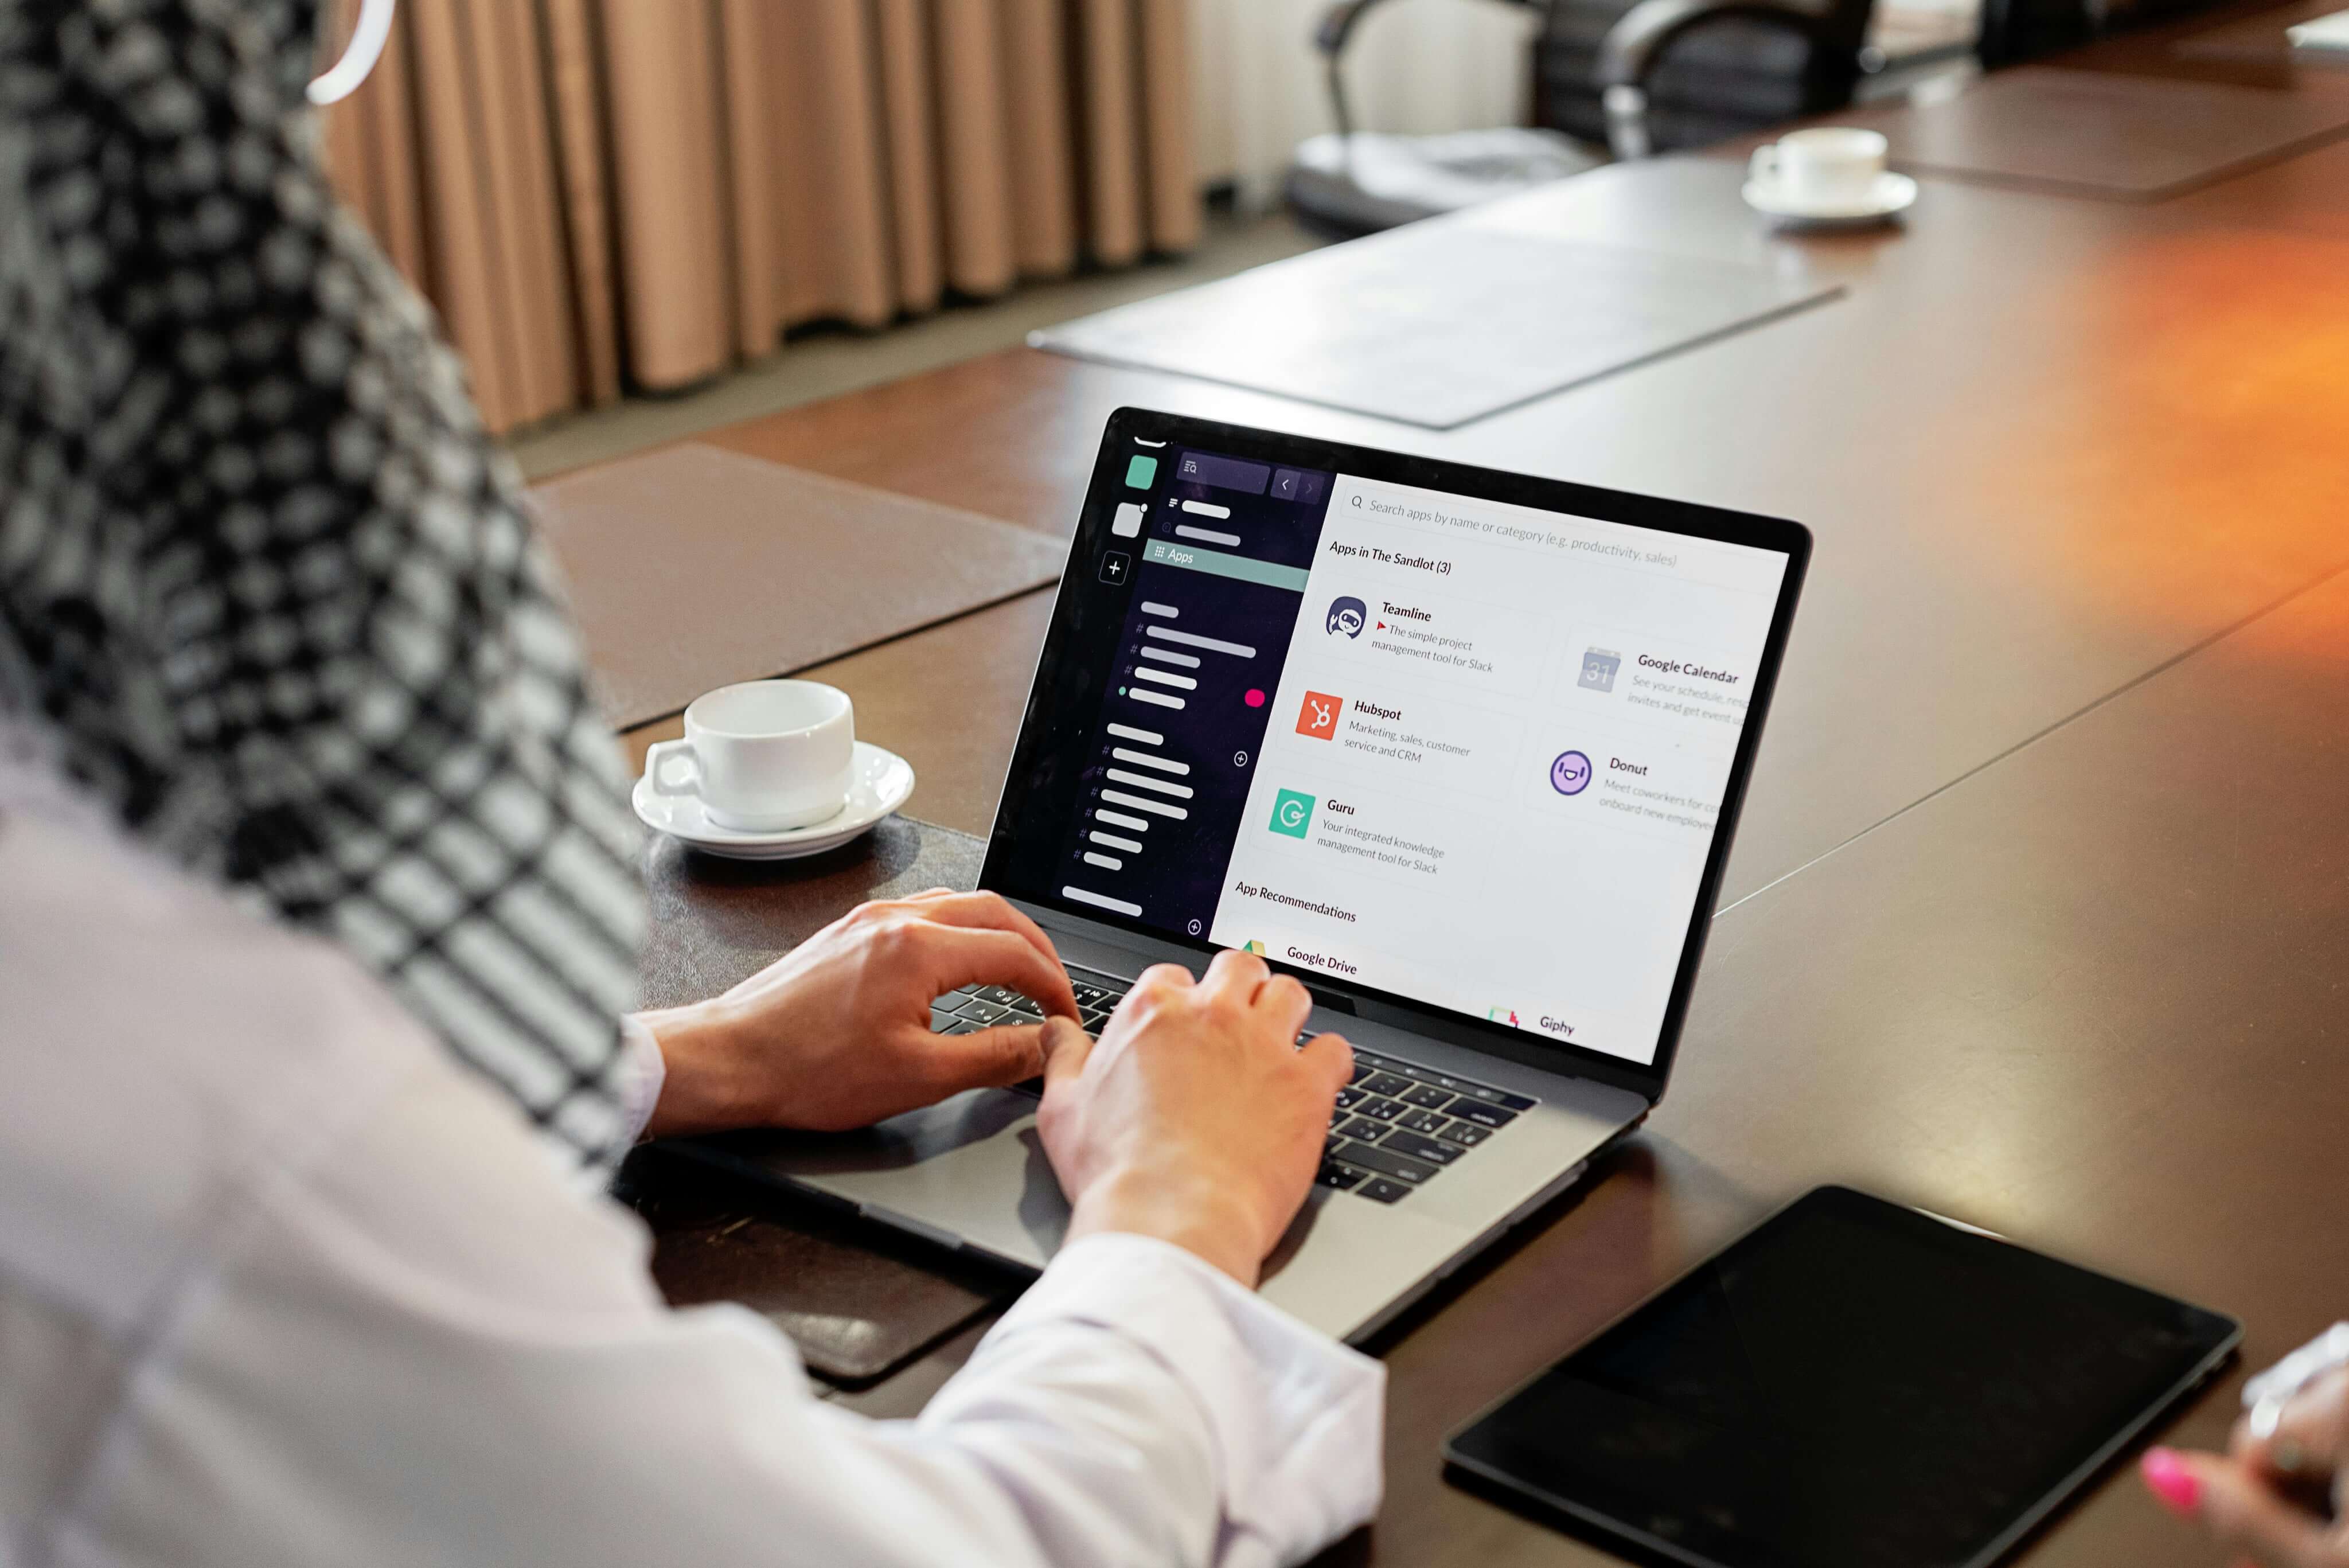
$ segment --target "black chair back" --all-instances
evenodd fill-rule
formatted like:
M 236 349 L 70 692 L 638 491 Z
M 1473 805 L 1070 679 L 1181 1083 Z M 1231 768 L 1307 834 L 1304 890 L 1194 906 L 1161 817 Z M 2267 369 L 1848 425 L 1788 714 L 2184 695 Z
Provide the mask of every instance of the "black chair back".
M 1733 15 L 1709 20 L 1671 40 L 1646 81 L 1650 134 L 1655 151 L 1701 146 L 1849 105 L 1858 76 L 1873 0 L 1822 0 L 1813 36 Z M 1536 122 L 1583 140 L 1604 142 L 1609 135 L 1597 68 L 1601 41 L 1638 0 L 1554 0 L 1536 47 Z

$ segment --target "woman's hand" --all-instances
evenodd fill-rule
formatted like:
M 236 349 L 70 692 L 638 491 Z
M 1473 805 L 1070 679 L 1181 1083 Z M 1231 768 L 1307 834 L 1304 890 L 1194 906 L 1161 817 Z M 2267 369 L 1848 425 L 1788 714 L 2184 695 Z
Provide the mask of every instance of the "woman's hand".
M 969 983 L 1001 985 L 1035 1000 L 1048 1014 L 1077 1019 L 1078 1008 L 1066 973 L 1043 930 L 997 895 L 934 889 L 907 898 L 867 903 L 819 932 L 757 975 L 708 1002 L 641 1015 L 661 1046 L 667 1080 L 646 1133 L 657 1137 L 761 1125 L 832 1131 L 863 1127 L 973 1087 L 1006 1085 L 1034 1077 L 1042 1070 L 1041 1024 L 1000 1025 L 957 1036 L 932 1033 L 929 1008 L 934 998 Z
M 1101 1231 L 1141 1232 L 1183 1246 L 1252 1288 L 1263 1262 L 1304 1201 L 1317 1171 L 1335 1097 L 1352 1072 L 1352 1050 L 1341 1038 L 1325 1033 L 1298 1050 L 1293 1043 L 1311 1010 L 1309 993 L 1293 977 L 1272 978 L 1262 960 L 1241 951 L 1219 953 L 1200 983 L 1177 965 L 1159 965 L 1142 975 L 1095 1044 L 1075 1024 L 1055 1020 L 1046 1026 L 1046 1085 L 1039 1125 L 1045 1150 L 1074 1210 L 1068 1238 Z
M 2264 1568 L 2349 1568 L 2349 1370 L 2338 1370 L 2307 1386 L 2285 1405 L 2272 1435 L 2254 1438 L 2247 1422 L 2237 1424 L 2227 1457 L 2159 1449 L 2149 1450 L 2141 1466 L 2147 1486 L 2174 1512 L 2204 1523 L 2217 1537 Z

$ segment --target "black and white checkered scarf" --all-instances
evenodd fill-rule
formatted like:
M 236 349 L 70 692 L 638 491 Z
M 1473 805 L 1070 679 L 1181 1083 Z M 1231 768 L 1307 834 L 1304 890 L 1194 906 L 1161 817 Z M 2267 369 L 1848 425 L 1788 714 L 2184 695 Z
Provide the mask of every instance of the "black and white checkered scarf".
M 592 1162 L 611 1158 L 621 1136 L 618 1018 L 632 1004 L 643 909 L 616 748 L 593 705 L 558 584 L 427 310 L 329 193 L 302 89 L 312 67 L 316 0 L 0 0 L 0 718 L 44 733 L 65 770 L 150 841 L 299 925 L 337 940 L 554 1137 Z

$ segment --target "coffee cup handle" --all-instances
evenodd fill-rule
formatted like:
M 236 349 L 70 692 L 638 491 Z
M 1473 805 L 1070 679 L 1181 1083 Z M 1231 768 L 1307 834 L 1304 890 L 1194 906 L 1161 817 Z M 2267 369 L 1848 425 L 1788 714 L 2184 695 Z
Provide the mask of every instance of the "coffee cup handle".
M 657 742 L 647 750 L 646 774 L 655 794 L 667 796 L 698 796 L 701 779 L 701 770 L 698 759 L 688 742 L 682 740 Z M 691 764 L 691 778 L 688 787 L 674 787 L 668 783 L 667 763 L 679 758 Z
M 1775 142 L 1757 147 L 1754 151 L 1749 163 L 1749 182 L 1757 184 L 1775 184 L 1777 179 L 1779 165 L 1779 149 Z

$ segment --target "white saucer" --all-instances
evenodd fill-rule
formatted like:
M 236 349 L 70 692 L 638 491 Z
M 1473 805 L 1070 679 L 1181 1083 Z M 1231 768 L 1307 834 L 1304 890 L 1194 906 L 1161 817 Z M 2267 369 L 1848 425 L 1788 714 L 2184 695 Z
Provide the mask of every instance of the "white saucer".
M 1743 197 L 1750 206 L 1790 226 L 1818 228 L 1857 227 L 1881 222 L 1907 210 L 1916 200 L 1920 187 L 1914 178 L 1888 171 L 1878 176 L 1871 190 L 1864 197 L 1836 202 L 1822 202 L 1796 198 L 1775 181 L 1749 181 L 1743 188 Z
M 860 741 L 854 746 L 850 795 L 841 813 L 821 822 L 781 832 L 753 833 L 725 827 L 710 821 L 698 797 L 655 794 L 648 777 L 638 779 L 631 796 L 637 816 L 648 826 L 711 855 L 742 860 L 786 860 L 819 854 L 841 846 L 871 829 L 903 805 L 914 789 L 916 774 L 908 763 L 889 751 Z

